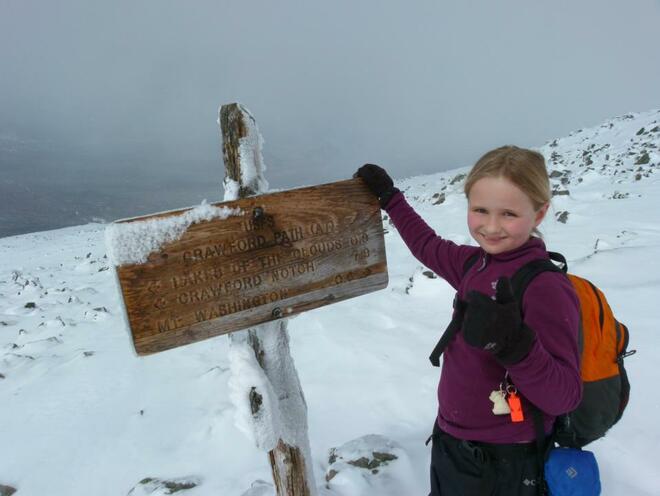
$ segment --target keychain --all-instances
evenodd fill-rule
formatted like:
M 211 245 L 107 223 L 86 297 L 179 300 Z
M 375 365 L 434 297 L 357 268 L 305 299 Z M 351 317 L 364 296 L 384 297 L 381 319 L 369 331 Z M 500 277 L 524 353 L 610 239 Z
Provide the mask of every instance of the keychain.
M 508 403 L 506 397 L 506 393 L 504 389 L 503 384 L 500 384 L 500 389 L 492 391 L 489 397 L 490 401 L 493 402 L 493 406 L 492 410 L 493 414 L 497 415 L 510 414 L 511 411 Z
M 507 371 L 503 382 L 500 385 L 499 390 L 495 390 L 491 392 L 489 399 L 493 404 L 492 412 L 496 415 L 503 415 L 510 414 L 511 420 L 513 422 L 520 422 L 524 421 L 524 417 L 521 400 L 517 393 L 517 388 L 509 382 Z

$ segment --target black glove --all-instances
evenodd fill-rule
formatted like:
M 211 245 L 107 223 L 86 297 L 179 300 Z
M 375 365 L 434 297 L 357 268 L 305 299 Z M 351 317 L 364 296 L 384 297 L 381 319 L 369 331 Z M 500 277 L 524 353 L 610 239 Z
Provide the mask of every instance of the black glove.
M 478 291 L 470 291 L 468 295 L 466 312 L 464 318 L 462 330 L 465 341 L 472 346 L 492 352 L 498 361 L 504 365 L 511 365 L 517 363 L 527 356 L 536 337 L 534 331 L 525 325 L 522 320 L 518 303 L 515 301 L 510 280 L 506 277 L 502 277 L 497 280 L 496 291 L 496 301 Z
M 395 188 L 391 178 L 384 169 L 377 165 L 371 164 L 365 164 L 357 170 L 353 177 L 361 177 L 365 182 L 370 190 L 379 200 L 381 208 L 385 208 L 385 207 L 391 198 L 400 189 Z

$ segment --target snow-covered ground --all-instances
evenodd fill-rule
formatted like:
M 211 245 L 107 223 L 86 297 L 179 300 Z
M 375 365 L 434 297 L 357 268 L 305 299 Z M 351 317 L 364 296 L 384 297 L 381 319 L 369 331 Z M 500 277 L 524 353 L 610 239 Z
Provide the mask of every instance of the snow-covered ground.
M 104 224 L 89 225 L 0 239 L 0 495 L 7 485 L 17 489 L 17 496 L 48 496 L 168 494 L 175 491 L 190 496 L 273 496 L 268 459 L 236 428 L 228 383 L 230 373 L 228 337 L 223 336 L 143 358 L 136 357 L 122 314 L 120 295 L 104 248 Z M 386 244 L 390 278 L 388 289 L 299 315 L 289 323 L 291 346 L 308 406 L 309 433 L 319 494 L 326 496 L 413 496 L 426 494 L 429 450 L 424 444 L 435 417 L 438 372 L 426 359 L 449 318 L 453 291 L 443 280 L 428 277 L 387 221 Z M 590 445 L 599 460 L 604 495 L 660 495 L 660 472 L 656 452 L 660 442 L 660 367 L 660 336 L 657 327 L 660 286 L 660 110 L 621 117 L 546 144 L 541 150 L 548 159 L 554 187 L 553 210 L 541 227 L 549 248 L 566 254 L 571 271 L 587 277 L 604 290 L 618 318 L 630 327 L 631 347 L 639 351 L 626 362 L 632 386 L 630 406 L 620 423 L 605 438 Z M 470 243 L 465 220 L 466 207 L 460 177 L 468 168 L 396 181 L 420 213 L 440 234 L 460 243 Z M 369 461 L 374 452 L 390 454 L 365 468 L 347 462 L 364 457 Z

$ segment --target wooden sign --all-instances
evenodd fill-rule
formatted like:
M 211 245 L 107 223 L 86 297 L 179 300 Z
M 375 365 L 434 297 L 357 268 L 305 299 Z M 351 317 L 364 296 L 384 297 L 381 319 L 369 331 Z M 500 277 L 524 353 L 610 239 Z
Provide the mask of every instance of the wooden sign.
M 345 181 L 252 197 L 212 205 L 231 209 L 231 214 L 194 223 L 185 228 L 177 239 L 165 243 L 139 263 L 119 263 L 116 268 L 134 344 L 138 355 L 150 354 L 292 315 L 387 287 L 388 279 L 381 215 L 378 203 L 360 178 Z M 123 235 L 109 243 L 127 244 L 144 242 L 152 228 L 157 232 L 159 224 L 178 220 L 194 212 L 188 209 L 119 221 L 110 226 Z

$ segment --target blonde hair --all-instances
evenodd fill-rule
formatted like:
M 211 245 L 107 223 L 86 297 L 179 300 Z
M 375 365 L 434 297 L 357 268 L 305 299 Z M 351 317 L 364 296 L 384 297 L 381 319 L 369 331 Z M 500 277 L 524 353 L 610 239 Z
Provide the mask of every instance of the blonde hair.
M 535 211 L 539 211 L 545 204 L 550 202 L 552 196 L 549 179 L 543 155 L 535 151 L 508 145 L 492 150 L 483 155 L 472 168 L 465 181 L 464 186 L 465 195 L 469 198 L 470 190 L 477 181 L 485 177 L 498 178 L 503 177 L 510 181 L 528 196 L 531 201 Z M 534 227 L 533 234 L 541 237 L 541 233 Z

